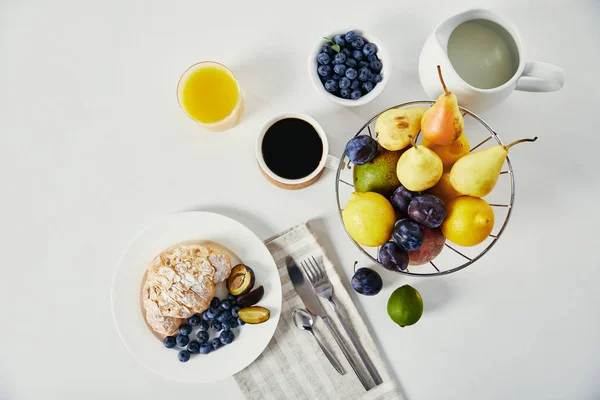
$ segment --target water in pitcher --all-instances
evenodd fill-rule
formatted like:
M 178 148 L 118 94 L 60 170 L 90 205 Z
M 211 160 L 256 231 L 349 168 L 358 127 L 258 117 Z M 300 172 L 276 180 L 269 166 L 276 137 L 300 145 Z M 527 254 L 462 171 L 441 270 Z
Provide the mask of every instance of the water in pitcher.
M 455 70 L 462 79 L 472 86 L 482 89 L 491 89 L 502 85 L 510 80 L 518 69 L 519 59 L 517 46 L 509 33 L 499 25 L 491 21 L 480 19 L 475 19 L 460 24 L 450 35 L 448 43 L 448 56 Z

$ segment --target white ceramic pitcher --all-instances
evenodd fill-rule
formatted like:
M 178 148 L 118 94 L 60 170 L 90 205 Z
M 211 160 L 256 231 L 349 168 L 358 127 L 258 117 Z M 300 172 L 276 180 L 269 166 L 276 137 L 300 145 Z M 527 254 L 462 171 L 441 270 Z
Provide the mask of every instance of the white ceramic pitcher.
M 460 105 L 470 110 L 477 112 L 491 108 L 499 104 L 509 96 L 514 89 L 532 92 L 548 92 L 560 90 L 564 84 L 565 74 L 561 68 L 551 64 L 540 62 L 525 61 L 520 37 L 514 25 L 504 18 L 488 10 L 482 9 L 474 9 L 456 15 L 439 24 L 426 42 L 421 53 L 419 63 L 419 72 L 421 83 L 425 91 L 431 99 L 436 99 L 443 91 L 437 72 L 437 65 L 441 66 L 444 79 L 448 89 L 456 94 Z M 487 20 L 499 25 L 512 39 L 516 48 L 515 52 L 518 59 L 518 66 L 510 79 L 499 86 L 488 89 L 474 87 L 461 78 L 452 64 L 448 55 L 448 42 L 455 29 L 463 23 L 472 20 Z

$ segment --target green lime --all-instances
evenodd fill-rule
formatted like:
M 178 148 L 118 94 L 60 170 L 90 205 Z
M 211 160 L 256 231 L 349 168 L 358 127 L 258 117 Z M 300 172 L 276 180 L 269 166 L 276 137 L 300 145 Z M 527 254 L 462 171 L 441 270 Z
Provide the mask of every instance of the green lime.
M 404 285 L 394 291 L 388 300 L 387 309 L 388 314 L 393 321 L 402 327 L 403 327 L 415 324 L 421 317 L 423 312 L 423 302 L 420 293 L 415 289 L 409 285 Z

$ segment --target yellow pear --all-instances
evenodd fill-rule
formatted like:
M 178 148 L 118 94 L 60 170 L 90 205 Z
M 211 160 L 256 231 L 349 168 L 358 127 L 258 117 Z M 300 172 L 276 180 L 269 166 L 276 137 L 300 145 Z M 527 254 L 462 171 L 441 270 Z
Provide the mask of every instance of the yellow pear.
M 409 135 L 417 138 L 417 135 L 421 129 L 421 120 L 426 110 L 424 107 L 414 107 L 412 108 L 398 108 L 389 110 L 381 114 L 377 119 L 375 127 L 378 142 L 383 148 L 393 151 L 400 150 L 406 147 L 410 144 Z
M 430 149 L 440 156 L 443 163 L 444 171 L 449 171 L 456 161 L 470 152 L 470 144 L 465 134 L 461 134 L 459 138 L 450 144 L 445 146 L 438 145 L 424 138 L 421 144 L 422 145 Z
M 412 191 L 423 191 L 432 187 L 438 182 L 443 172 L 443 165 L 439 156 L 431 150 L 421 145 L 417 146 L 411 134 L 409 138 L 413 147 L 404 152 L 398 161 L 396 173 L 400 182 L 406 189 Z
M 444 90 L 433 105 L 425 112 L 421 121 L 421 130 L 425 138 L 431 142 L 441 145 L 448 145 L 459 138 L 463 132 L 464 128 L 464 122 L 463 117 L 458 107 L 458 102 L 456 96 L 448 90 L 443 79 L 439 64 L 437 67 L 440 80 Z
M 450 181 L 455 190 L 462 194 L 477 197 L 481 197 L 485 196 L 491 192 L 496 184 L 510 147 L 523 142 L 532 142 L 538 139 L 536 137 L 532 139 L 522 139 L 514 142 L 506 146 L 500 145 L 493 146 L 486 149 L 471 153 L 459 159 L 452 168 L 450 174 Z

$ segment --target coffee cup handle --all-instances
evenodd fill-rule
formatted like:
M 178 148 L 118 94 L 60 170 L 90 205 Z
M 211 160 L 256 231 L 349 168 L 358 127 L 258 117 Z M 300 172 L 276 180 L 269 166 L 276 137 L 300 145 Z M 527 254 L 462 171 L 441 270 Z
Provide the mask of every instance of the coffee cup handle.
M 325 168 L 332 169 L 337 169 L 340 163 L 340 159 L 334 156 L 328 154 L 326 160 L 325 164 Z
M 565 71 L 559 67 L 552 64 L 541 62 L 527 62 L 522 74 L 517 81 L 516 90 L 534 92 L 550 92 L 559 90 L 563 87 L 565 78 Z

